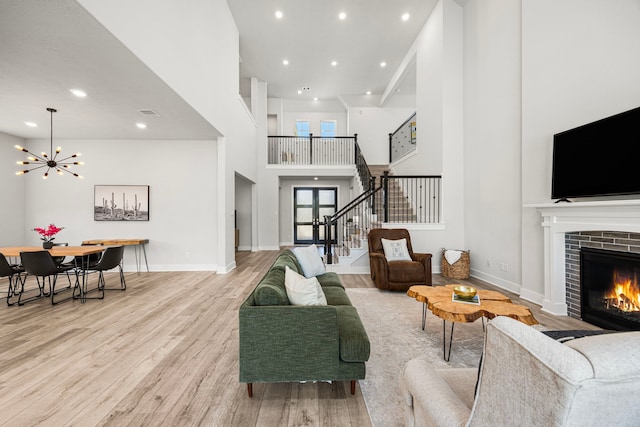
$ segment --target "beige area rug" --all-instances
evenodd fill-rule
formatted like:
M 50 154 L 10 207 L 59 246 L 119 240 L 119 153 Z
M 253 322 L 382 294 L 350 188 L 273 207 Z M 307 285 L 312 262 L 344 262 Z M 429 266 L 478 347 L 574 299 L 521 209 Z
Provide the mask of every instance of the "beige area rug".
M 399 376 L 406 362 L 414 358 L 426 359 L 435 367 L 441 368 L 454 367 L 477 367 L 480 359 L 484 338 L 481 319 L 469 324 L 455 323 L 454 334 L 450 362 L 443 361 L 443 321 L 428 311 L 425 331 L 421 330 L 422 304 L 409 297 L 403 292 L 392 292 L 368 288 L 348 288 L 347 292 L 353 304 L 357 309 L 371 342 L 371 355 L 367 365 L 366 379 L 359 382 L 374 427 L 392 427 L 404 425 L 404 405 L 399 389 Z M 447 321 L 447 340 L 449 336 L 451 323 Z

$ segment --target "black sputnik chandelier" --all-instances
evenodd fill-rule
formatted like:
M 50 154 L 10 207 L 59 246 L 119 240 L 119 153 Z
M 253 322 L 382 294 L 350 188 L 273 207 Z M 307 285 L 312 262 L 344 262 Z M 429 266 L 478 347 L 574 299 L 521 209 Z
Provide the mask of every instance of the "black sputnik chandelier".
M 81 155 L 80 152 L 64 158 L 58 159 L 62 147 L 57 147 L 54 153 L 53 148 L 53 113 L 58 111 L 53 108 L 46 108 L 50 112 L 51 118 L 50 149 L 50 155 L 44 152 L 39 155 L 33 153 L 23 147 L 16 145 L 15 148 L 30 155 L 27 161 L 18 161 L 17 165 L 34 165 L 27 169 L 16 172 L 16 175 L 22 175 L 41 168 L 47 168 L 42 179 L 47 179 L 52 168 L 60 175 L 64 175 L 64 171 L 78 178 L 84 178 L 71 170 L 69 166 L 76 165 L 82 165 L 85 163 L 73 160 Z

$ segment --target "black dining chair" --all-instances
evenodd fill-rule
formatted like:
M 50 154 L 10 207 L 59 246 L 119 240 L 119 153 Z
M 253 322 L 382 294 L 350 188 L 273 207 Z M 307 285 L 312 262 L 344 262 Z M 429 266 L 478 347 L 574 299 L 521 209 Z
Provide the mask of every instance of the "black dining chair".
M 91 270 L 99 261 L 102 256 L 102 252 L 98 252 L 100 253 L 91 254 L 87 256 L 75 256 L 73 260 L 64 263 L 61 265 L 70 267 L 76 270 L 80 270 L 82 269 L 87 270 Z M 82 243 L 81 246 L 103 246 L 103 244 L 92 244 Z
M 56 265 L 54 259 L 48 251 L 44 250 L 43 251 L 25 252 L 21 252 L 20 257 L 21 257 L 22 265 L 26 273 L 35 277 L 39 290 L 39 294 L 31 297 L 25 300 L 21 300 L 24 293 L 24 285 L 25 281 L 23 279 L 20 294 L 18 300 L 18 305 L 22 305 L 27 302 L 32 301 L 41 297 L 50 295 L 52 305 L 62 301 L 55 301 L 54 297 L 58 292 L 55 290 L 58 274 L 68 272 L 71 268 L 64 266 Z M 49 290 L 48 294 L 44 288 L 48 282 Z M 65 299 L 71 299 L 73 296 Z M 75 286 L 73 291 L 75 294 Z
M 54 263 L 57 265 L 63 264 L 64 261 L 66 257 L 64 256 L 53 256 Z M 53 246 L 68 246 L 68 243 L 53 243 Z
M 121 264 L 124 252 L 124 246 L 108 246 L 103 252 L 97 264 L 78 272 L 79 275 L 85 275 L 85 277 L 82 282 L 83 284 L 83 300 L 88 299 L 104 299 L 105 290 L 126 290 L 126 284 L 124 280 L 124 276 Z M 121 288 L 106 288 L 105 283 L 104 272 L 115 268 L 119 266 L 120 274 Z M 87 286 L 88 280 L 86 276 L 86 275 L 93 273 L 98 273 L 98 283 L 96 288 L 87 291 Z M 100 295 L 97 297 L 86 297 L 87 293 L 98 291 Z
M 60 267 L 72 267 L 68 269 L 67 268 L 66 274 L 68 281 L 68 288 L 72 287 L 71 278 L 69 274 L 69 271 L 73 270 L 74 265 L 72 265 L 74 261 L 67 262 L 65 263 L 66 256 L 52 256 L 53 259 L 55 264 Z M 65 242 L 63 243 L 53 243 L 53 246 L 69 246 L 69 244 Z
M 21 266 L 10 264 L 4 255 L 0 254 L 0 277 L 8 277 L 9 281 L 6 302 L 10 306 L 16 303 L 11 301 L 11 299 L 15 295 L 19 284 L 21 285 L 24 278 L 20 275 L 26 271 Z M 15 278 L 18 279 L 14 281 L 14 276 L 18 276 Z
M 98 288 L 102 290 L 126 290 L 126 283 L 122 266 L 122 261 L 124 253 L 124 246 L 111 246 L 106 248 L 99 262 L 91 270 L 99 273 Z M 120 281 L 121 284 L 119 288 L 107 288 L 105 285 L 105 281 L 103 272 L 114 269 L 114 268 L 119 267 Z

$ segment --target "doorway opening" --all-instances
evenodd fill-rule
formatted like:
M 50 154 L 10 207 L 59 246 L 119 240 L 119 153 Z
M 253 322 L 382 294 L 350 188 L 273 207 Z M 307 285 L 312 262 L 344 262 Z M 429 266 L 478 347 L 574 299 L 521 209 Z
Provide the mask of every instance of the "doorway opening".
M 333 215 L 337 209 L 337 187 L 296 187 L 294 190 L 294 213 L 293 217 L 294 225 L 294 244 L 318 244 L 324 241 L 324 219 L 325 215 Z M 332 236 L 336 235 L 335 230 L 332 230 Z

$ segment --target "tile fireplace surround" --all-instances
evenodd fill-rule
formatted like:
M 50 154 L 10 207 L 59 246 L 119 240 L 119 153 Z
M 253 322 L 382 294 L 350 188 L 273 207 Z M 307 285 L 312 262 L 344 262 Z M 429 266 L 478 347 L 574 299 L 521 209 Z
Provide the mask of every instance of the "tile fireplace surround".
M 534 207 L 541 213 L 544 236 L 544 295 L 542 310 L 555 315 L 567 315 L 565 261 L 566 257 L 565 234 L 577 232 L 600 231 L 640 233 L 640 200 L 589 201 L 534 204 L 525 205 L 525 207 Z

